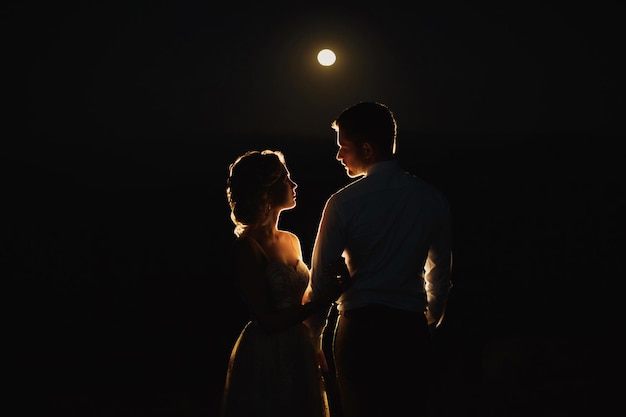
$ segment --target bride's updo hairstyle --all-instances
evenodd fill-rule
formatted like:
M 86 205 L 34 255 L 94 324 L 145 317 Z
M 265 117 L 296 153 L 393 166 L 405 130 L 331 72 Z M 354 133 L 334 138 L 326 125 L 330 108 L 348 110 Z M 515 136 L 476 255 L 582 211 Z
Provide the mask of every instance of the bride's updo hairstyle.
M 262 151 L 248 151 L 236 159 L 229 167 L 229 176 L 227 180 L 226 195 L 231 212 L 230 217 L 235 225 L 234 234 L 238 237 L 250 226 L 261 226 L 272 220 L 268 215 L 271 204 L 269 197 L 269 189 L 285 171 L 285 160 L 284 155 L 281 151 L 264 150 Z

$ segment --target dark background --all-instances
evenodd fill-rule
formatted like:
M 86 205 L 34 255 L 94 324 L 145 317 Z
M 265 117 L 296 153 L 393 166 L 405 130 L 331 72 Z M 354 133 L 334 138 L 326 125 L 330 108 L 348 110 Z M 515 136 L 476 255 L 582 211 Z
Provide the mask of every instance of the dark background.
M 307 264 L 324 199 L 349 180 L 334 159 L 336 148 L 330 122 L 343 108 L 360 100 L 380 100 L 395 110 L 399 125 L 399 158 L 406 169 L 440 186 L 451 202 L 454 219 L 454 285 L 447 320 L 437 339 L 440 373 L 433 377 L 442 415 L 572 415 L 576 412 L 596 413 L 614 406 L 618 386 L 608 382 L 621 372 L 620 296 L 624 197 L 620 139 L 624 137 L 621 54 L 621 9 L 600 4 L 575 6 L 538 2 L 521 6 L 445 4 L 404 8 L 386 3 L 382 9 L 321 4 L 286 8 L 200 3 L 135 2 L 92 4 L 4 4 L 3 9 L 5 131 L 1 155 L 3 208 L 1 261 L 5 287 L 10 396 L 22 410 L 81 416 L 216 416 L 230 348 L 248 317 L 227 278 L 226 249 L 234 237 L 223 190 L 230 162 L 247 149 L 282 149 L 298 189 L 298 206 L 282 216 L 280 226 L 300 235 Z M 324 69 L 314 62 L 320 48 L 331 47 L 339 54 L 336 66 Z

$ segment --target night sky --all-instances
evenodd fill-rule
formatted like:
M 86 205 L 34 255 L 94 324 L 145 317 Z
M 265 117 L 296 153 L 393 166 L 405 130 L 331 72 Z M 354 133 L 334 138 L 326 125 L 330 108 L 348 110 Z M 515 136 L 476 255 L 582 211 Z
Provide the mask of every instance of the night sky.
M 38 134 L 57 137 L 84 137 L 84 131 L 98 130 L 102 142 L 110 143 L 111 138 L 161 137 L 178 131 L 182 135 L 264 134 L 327 137 L 329 120 L 347 105 L 360 100 L 380 100 L 397 112 L 402 131 L 468 134 L 513 134 L 570 132 L 623 133 L 619 118 L 620 91 L 616 86 L 620 73 L 621 17 L 618 9 L 601 5 L 558 6 L 545 2 L 480 7 L 450 3 L 399 8 L 390 3 L 383 9 L 360 5 L 357 9 L 329 4 L 304 6 L 216 6 L 206 2 L 174 4 L 170 2 L 129 2 L 124 7 L 108 2 L 104 4 L 66 5 L 46 4 L 9 7 L 7 46 L 16 59 L 9 61 L 28 82 L 18 87 L 28 101 L 29 126 Z M 338 62 L 328 69 L 317 64 L 314 57 L 323 46 L 336 50 Z
M 617 289 L 622 275 L 624 193 L 620 141 L 624 136 L 623 64 L 623 8 L 599 2 L 577 5 L 553 2 L 483 5 L 444 2 L 347 6 L 330 3 L 288 5 L 129 1 L 125 2 L 24 2 L 2 5 L 5 133 L 1 152 L 3 207 L 1 263 L 6 274 L 11 354 L 16 372 L 9 374 L 21 404 L 75 416 L 211 416 L 216 414 L 230 348 L 248 316 L 228 281 L 224 250 L 234 238 L 224 191 L 229 162 L 248 149 L 282 149 L 298 189 L 298 207 L 284 213 L 280 226 L 300 235 L 307 263 L 324 200 L 349 180 L 334 159 L 336 149 L 330 124 L 343 108 L 362 100 L 384 101 L 398 118 L 398 157 L 406 169 L 438 185 L 450 199 L 455 223 L 455 272 L 448 320 L 438 340 L 438 360 L 445 364 L 437 393 L 446 395 L 441 416 L 500 415 L 542 415 L 582 411 L 595 413 L 611 404 L 604 370 L 615 369 L 621 329 Z M 324 68 L 315 61 L 318 50 L 331 47 L 337 54 L 336 65 Z

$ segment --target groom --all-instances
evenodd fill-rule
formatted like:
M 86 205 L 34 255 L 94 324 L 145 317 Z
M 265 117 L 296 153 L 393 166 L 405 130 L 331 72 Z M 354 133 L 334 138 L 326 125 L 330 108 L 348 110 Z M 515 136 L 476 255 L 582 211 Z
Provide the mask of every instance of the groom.
M 395 157 L 397 126 L 394 114 L 386 105 L 376 102 L 360 102 L 344 110 L 332 123 L 338 148 L 336 159 L 345 167 L 348 177 L 357 179 L 335 193 L 326 201 L 313 248 L 311 275 L 311 299 L 321 294 L 330 279 L 323 266 L 343 256 L 353 280 L 351 287 L 336 300 L 339 315 L 333 334 L 333 356 L 343 417 L 402 415 L 409 409 L 414 416 L 425 415 L 428 410 L 428 386 L 433 374 L 431 334 L 442 323 L 451 287 L 452 255 L 451 213 L 448 202 L 438 189 L 421 179 L 404 171 Z M 321 349 L 325 326 L 328 322 L 329 307 L 306 321 Z

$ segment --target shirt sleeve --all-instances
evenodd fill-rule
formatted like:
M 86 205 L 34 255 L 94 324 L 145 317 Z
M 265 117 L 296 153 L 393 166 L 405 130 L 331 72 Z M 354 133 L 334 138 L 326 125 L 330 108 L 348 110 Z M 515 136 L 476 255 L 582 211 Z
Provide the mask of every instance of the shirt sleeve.
M 447 208 L 440 227 L 429 249 L 425 267 L 425 287 L 428 306 L 427 311 L 428 323 L 438 325 L 442 322 L 445 312 L 450 289 L 452 288 L 451 274 L 453 261 L 452 254 L 451 220 L 449 208 Z
M 334 278 L 325 275 L 324 270 L 327 265 L 341 257 L 345 246 L 344 232 L 345 228 L 341 221 L 342 217 L 335 200 L 332 196 L 326 203 L 322 215 L 313 249 L 311 272 L 310 299 L 314 301 L 318 295 L 329 285 L 329 280 Z M 308 318 L 306 322 L 310 329 L 313 340 L 321 343 L 321 337 L 328 322 L 328 316 L 332 303 L 329 303 L 327 307 L 321 309 L 316 313 Z

